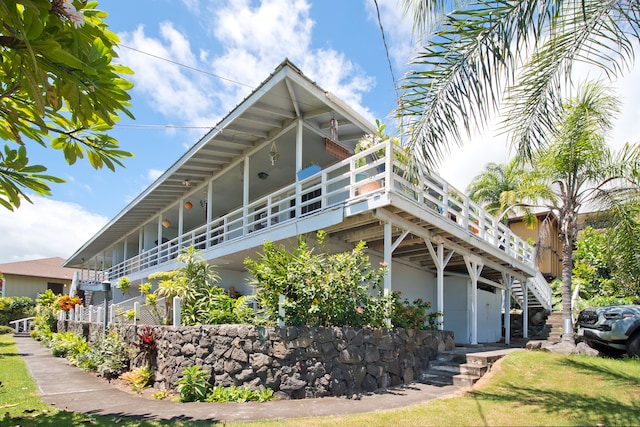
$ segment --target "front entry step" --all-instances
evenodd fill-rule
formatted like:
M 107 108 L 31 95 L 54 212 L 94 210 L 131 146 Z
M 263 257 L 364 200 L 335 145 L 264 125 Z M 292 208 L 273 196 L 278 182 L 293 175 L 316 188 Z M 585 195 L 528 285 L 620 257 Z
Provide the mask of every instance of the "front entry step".
M 449 385 L 466 386 L 471 386 L 481 378 L 484 374 L 490 370 L 492 365 L 502 357 L 511 352 L 516 351 L 521 351 L 524 349 L 503 347 L 496 348 L 486 347 L 460 347 L 451 351 L 447 351 L 439 353 L 437 359 L 431 362 L 428 370 L 423 371 L 420 376 L 420 381 L 429 384 L 439 386 Z

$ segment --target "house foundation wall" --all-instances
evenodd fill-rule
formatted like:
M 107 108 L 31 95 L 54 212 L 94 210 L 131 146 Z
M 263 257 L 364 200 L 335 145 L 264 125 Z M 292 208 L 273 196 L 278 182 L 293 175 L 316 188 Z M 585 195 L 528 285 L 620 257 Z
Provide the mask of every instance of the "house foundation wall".
M 193 327 L 152 327 L 156 334 L 157 352 L 151 362 L 155 370 L 154 387 L 173 389 L 185 366 L 199 365 L 209 373 L 211 385 L 246 385 L 253 388 L 268 387 L 284 398 L 306 398 L 349 395 L 407 383 L 418 379 L 422 371 L 428 369 L 430 360 L 435 360 L 439 351 L 454 349 L 453 332 L 433 330 L 421 331 L 405 329 L 368 329 L 308 327 L 267 327 L 244 325 L 210 325 Z M 58 321 L 58 331 L 74 331 L 85 336 L 91 343 L 102 335 L 102 324 Z M 145 326 L 116 326 L 130 346 L 137 341 L 137 335 Z

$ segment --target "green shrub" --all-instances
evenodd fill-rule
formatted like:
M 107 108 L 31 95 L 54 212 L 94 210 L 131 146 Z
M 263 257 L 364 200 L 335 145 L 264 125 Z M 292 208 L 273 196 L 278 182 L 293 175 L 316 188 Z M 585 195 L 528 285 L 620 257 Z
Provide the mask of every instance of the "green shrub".
M 185 368 L 182 372 L 182 377 L 175 383 L 178 385 L 177 390 L 179 394 L 179 400 L 182 402 L 201 402 L 206 401 L 208 392 L 210 386 L 208 380 L 210 374 L 197 365 L 193 365 Z
M 442 314 L 438 312 L 428 312 L 433 304 L 429 301 L 426 302 L 419 298 L 410 303 L 408 299 L 400 300 L 401 292 L 395 292 L 391 320 L 393 326 L 410 329 L 437 329 L 439 324 L 438 319 Z
M 262 387 L 256 390 L 253 390 L 247 386 L 237 387 L 239 386 L 227 386 L 227 387 L 218 385 L 213 387 L 209 392 L 206 399 L 207 402 L 216 402 L 220 403 L 227 402 L 245 402 L 250 401 L 265 402 L 274 398 L 272 389 Z
M 49 344 L 53 356 L 60 357 L 75 357 L 79 354 L 88 352 L 90 348 L 84 337 L 81 336 L 72 332 L 63 332 L 61 333 L 56 333 L 52 334 Z
M 14 296 L 10 297 L 0 297 L 0 325 L 8 326 L 10 321 L 11 321 L 27 317 L 32 317 L 34 314 L 35 303 L 33 299 L 23 296 Z
M 116 378 L 128 369 L 129 365 L 129 349 L 118 331 L 111 329 L 106 336 L 96 341 L 88 351 L 76 355 L 70 358 L 70 363 L 86 370 L 92 371 L 105 378 L 110 379 Z
M 290 250 L 266 241 L 258 261 L 247 258 L 245 264 L 252 277 L 251 283 L 256 289 L 255 298 L 272 324 L 279 318 L 278 307 L 280 294 L 284 296 L 285 321 L 286 325 L 327 326 L 344 326 L 361 327 L 366 326 L 385 327 L 385 319 L 389 317 L 393 296 L 384 296 L 382 282 L 386 269 L 386 264 L 382 263 L 379 269 L 372 269 L 369 259 L 365 253 L 366 247 L 364 242 L 359 242 L 353 250 L 335 254 L 315 253 L 316 249 L 308 245 L 304 238 L 300 236 L 297 247 Z M 322 249 L 325 233 L 321 231 L 317 233 L 319 249 Z
M 13 333 L 15 332 L 15 328 L 9 327 L 11 326 L 0 325 L 0 335 L 8 334 Z

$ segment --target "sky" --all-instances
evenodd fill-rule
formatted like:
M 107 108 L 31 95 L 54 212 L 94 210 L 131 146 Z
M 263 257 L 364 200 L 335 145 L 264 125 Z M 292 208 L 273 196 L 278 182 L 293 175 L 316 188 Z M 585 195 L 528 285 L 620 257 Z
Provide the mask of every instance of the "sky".
M 396 103 L 396 94 L 380 31 L 373 0 L 137 0 L 131 1 L 101 2 L 101 8 L 110 14 L 105 21 L 120 38 L 119 61 L 136 72 L 130 78 L 136 86 L 130 91 L 134 120 L 124 117 L 111 133 L 120 142 L 121 148 L 136 155 L 115 172 L 92 169 L 85 160 L 68 167 L 59 151 L 29 146 L 29 157 L 34 164 L 46 164 L 49 172 L 68 181 L 63 184 L 52 184 L 52 197 L 32 196 L 33 204 L 25 202 L 14 213 L 0 208 L 0 264 L 52 256 L 68 257 L 118 213 L 270 74 L 287 57 L 306 75 L 372 121 L 379 119 L 393 125 L 391 115 Z M 505 162 L 509 157 L 504 138 L 489 130 L 483 135 L 476 135 L 461 148 L 453 149 L 438 173 L 462 191 L 487 162 Z M 398 81 L 406 70 L 413 51 L 411 22 L 404 18 L 396 0 L 378 0 L 394 76 Z M 637 142 L 640 116 L 640 66 L 615 83 L 624 107 L 609 141 L 614 148 L 627 141 Z

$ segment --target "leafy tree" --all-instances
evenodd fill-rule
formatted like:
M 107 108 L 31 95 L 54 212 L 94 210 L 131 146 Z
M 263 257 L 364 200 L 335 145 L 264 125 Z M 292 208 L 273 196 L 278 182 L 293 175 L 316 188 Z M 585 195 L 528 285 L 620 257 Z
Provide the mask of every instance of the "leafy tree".
M 0 47 L 2 55 L 0 63 L 0 138 L 7 141 L 0 153 L 0 205 L 11 210 L 20 206 L 21 198 L 30 201 L 27 190 L 42 195 L 50 195 L 49 183 L 64 182 L 61 178 L 46 174 L 46 166 L 31 164 L 28 155 L 28 144 L 35 142 L 61 151 L 69 165 L 86 156 L 91 166 L 97 169 L 105 166 L 112 171 L 132 154 L 119 148 L 118 142 L 108 134 L 121 114 L 134 118 L 127 108 L 130 97 L 127 92 L 133 85 L 121 75 L 132 74 L 128 67 L 112 62 L 117 56 L 115 49 L 118 39 L 103 20 L 108 14 L 97 9 L 98 2 L 74 0 L 5 0 L 0 3 Z
M 581 231 L 579 239 L 576 241 L 573 259 L 572 285 L 580 285 L 580 297 L 584 299 L 590 299 L 596 296 L 614 296 L 617 292 L 617 287 L 615 282 L 612 278 L 612 266 L 610 263 L 609 238 L 611 233 L 606 230 L 599 231 L 587 226 Z
M 403 0 L 405 11 L 413 17 L 415 31 L 421 46 L 404 81 L 404 93 L 400 103 L 399 114 L 407 119 L 409 140 L 420 146 L 420 157 L 430 166 L 436 165 L 448 151 L 449 143 L 462 144 L 461 127 L 469 134 L 483 128 L 494 113 L 500 111 L 508 118 L 504 124 L 519 152 L 530 157 L 535 147 L 553 143 L 556 125 L 563 114 L 562 100 L 570 84 L 572 67 L 577 63 L 586 63 L 600 68 L 609 76 L 617 76 L 625 72 L 634 59 L 634 53 L 640 33 L 640 4 L 635 0 L 530 0 L 512 1 L 472 0 L 463 2 L 443 0 Z

